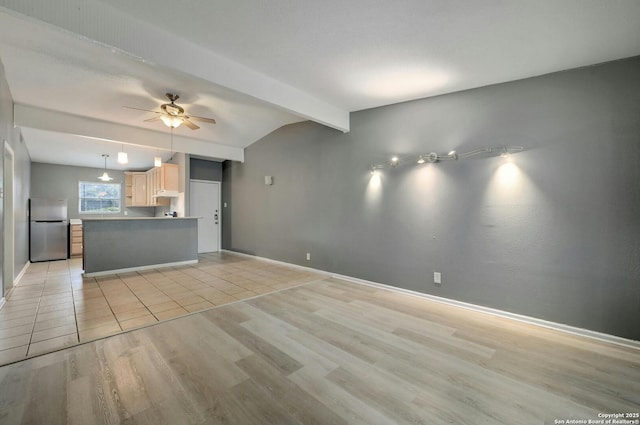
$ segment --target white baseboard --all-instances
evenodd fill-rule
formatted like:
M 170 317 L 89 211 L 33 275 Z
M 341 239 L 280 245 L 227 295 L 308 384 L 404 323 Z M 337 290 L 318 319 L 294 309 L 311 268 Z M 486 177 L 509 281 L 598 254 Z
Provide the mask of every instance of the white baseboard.
M 84 273 L 84 276 L 89 277 L 103 276 L 107 275 L 130 272 L 139 271 L 162 268 L 172 267 L 193 264 L 198 263 L 198 259 L 194 260 L 188 260 L 184 261 L 151 265 L 140 266 L 127 268 L 110 270 L 88 273 Z
M 640 341 L 633 340 L 617 336 L 580 328 L 523 315 L 446 298 L 436 296 L 415 291 L 353 277 L 334 273 L 262 257 L 226 250 L 222 250 L 222 252 L 246 257 L 303 270 L 309 271 L 359 284 L 370 286 L 401 293 L 408 295 L 478 312 L 534 325 L 559 331 L 636 349 L 640 349 Z
M 6 299 L 10 297 L 13 291 L 19 284 L 21 279 L 24 275 L 30 264 L 30 262 L 27 262 L 23 267 L 19 274 L 15 278 L 12 286 L 5 295 L 7 295 L 5 297 L 0 300 L 0 309 L 5 305 L 6 301 Z
M 18 286 L 22 277 L 23 277 L 26 272 L 26 271 L 31 263 L 29 262 L 25 263 L 25 264 L 20 272 L 16 277 L 14 281 L 14 287 Z
M 280 265 L 305 271 L 307 271 L 324 275 L 331 277 L 333 276 L 337 276 L 336 274 L 322 270 L 312 268 L 295 264 L 285 262 L 264 257 L 233 251 L 225 249 L 222 249 L 221 252 L 236 255 L 258 260 L 266 262 Z

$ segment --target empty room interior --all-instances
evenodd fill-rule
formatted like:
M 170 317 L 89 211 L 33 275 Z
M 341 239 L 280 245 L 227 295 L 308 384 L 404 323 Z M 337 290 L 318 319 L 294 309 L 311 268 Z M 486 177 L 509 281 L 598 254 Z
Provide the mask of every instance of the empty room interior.
M 640 424 L 640 2 L 636 0 L 330 1 L 0 0 L 0 199 L 0 424 L 427 424 Z

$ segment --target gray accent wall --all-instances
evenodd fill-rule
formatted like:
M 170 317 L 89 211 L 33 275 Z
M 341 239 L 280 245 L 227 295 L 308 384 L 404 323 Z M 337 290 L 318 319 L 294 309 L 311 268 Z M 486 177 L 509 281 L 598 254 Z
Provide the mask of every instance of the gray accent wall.
M 33 162 L 31 168 L 31 197 L 60 197 L 68 199 L 68 211 L 69 219 L 78 219 L 102 216 L 94 214 L 79 214 L 79 181 L 99 182 L 97 177 L 103 173 L 104 169 L 53 164 Z M 109 175 L 115 179 L 110 183 L 121 183 L 121 212 L 117 214 L 104 214 L 105 217 L 124 216 L 125 210 L 130 217 L 155 216 L 155 207 L 125 207 L 124 171 L 108 170 Z
M 14 256 L 14 279 L 20 273 L 28 262 L 28 227 L 27 216 L 28 200 L 30 196 L 30 172 L 31 160 L 19 130 L 13 127 L 13 99 L 6 79 L 2 62 L 0 62 L 0 149 L 4 149 L 5 139 L 13 151 L 14 161 Z M 0 254 L 3 253 L 4 240 L 6 236 L 3 230 L 2 214 L 0 216 L 0 233 L 3 239 L 0 245 Z M 0 180 L 3 180 L 3 174 L 4 164 L 0 160 Z M 11 287 L 12 282 L 4 282 L 3 291 Z M 3 267 L 3 255 L 0 255 L 0 263 Z M 0 280 L 2 275 L 0 272 Z
M 223 248 L 243 252 L 609 334 L 640 340 L 640 85 L 640 56 L 625 60 L 353 113 L 350 133 L 344 134 L 309 121 L 283 127 L 247 148 L 244 163 L 225 162 L 223 184 Z M 460 152 L 495 145 L 521 145 L 526 150 L 511 157 L 512 165 L 495 156 L 421 165 L 407 165 L 383 171 L 379 186 L 371 179 L 369 164 L 387 161 L 392 154 L 446 153 L 455 148 Z M 434 284 L 433 272 L 442 272 L 442 285 Z M 273 175 L 274 185 L 264 185 L 265 175 Z

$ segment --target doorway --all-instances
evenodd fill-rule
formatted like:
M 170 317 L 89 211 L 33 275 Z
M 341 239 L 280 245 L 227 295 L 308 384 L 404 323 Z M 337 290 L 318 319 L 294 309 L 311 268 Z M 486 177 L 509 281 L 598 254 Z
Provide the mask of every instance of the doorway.
M 203 253 L 216 252 L 220 250 L 221 241 L 220 224 L 220 182 L 207 181 L 203 180 L 190 180 L 189 205 L 189 215 L 193 217 L 198 217 L 198 253 Z

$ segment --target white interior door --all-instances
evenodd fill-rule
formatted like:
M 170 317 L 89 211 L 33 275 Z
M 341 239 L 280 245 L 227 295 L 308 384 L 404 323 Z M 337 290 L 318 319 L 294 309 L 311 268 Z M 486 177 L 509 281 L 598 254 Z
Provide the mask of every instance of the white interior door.
M 220 248 L 220 183 L 200 180 L 190 180 L 190 210 L 189 215 L 193 217 L 199 217 L 198 222 L 198 253 L 218 252 Z

